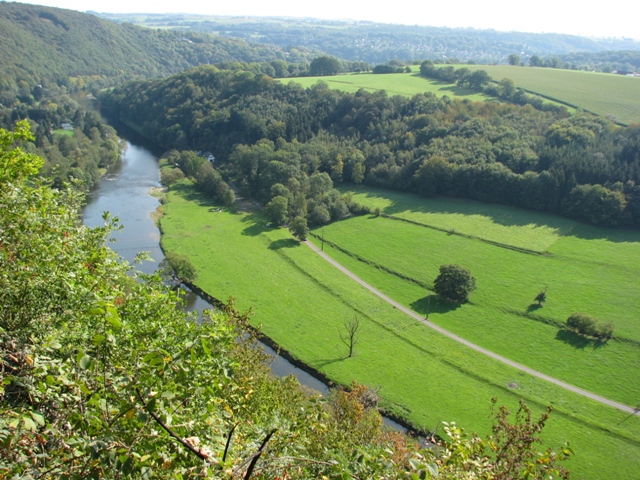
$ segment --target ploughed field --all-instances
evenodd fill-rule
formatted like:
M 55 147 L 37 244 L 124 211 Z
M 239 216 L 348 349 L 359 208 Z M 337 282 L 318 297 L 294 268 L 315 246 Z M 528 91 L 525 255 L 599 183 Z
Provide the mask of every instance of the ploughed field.
M 365 280 L 403 304 L 424 315 L 429 307 L 429 319 L 469 340 L 506 357 L 606 397 L 634 407 L 640 400 L 640 385 L 636 373 L 640 365 L 640 330 L 637 297 L 640 233 L 593 228 L 567 219 L 504 207 L 450 199 L 428 199 L 363 188 L 354 193 L 355 198 L 395 218 L 371 215 L 347 219 L 314 230 L 311 239 L 319 246 L 324 233 L 324 251 Z M 551 403 L 555 409 L 543 437 L 555 447 L 569 440 L 577 455 L 566 465 L 580 478 L 633 478 L 640 469 L 640 419 L 597 403 L 502 364 L 438 334 L 379 299 L 291 237 L 287 229 L 267 227 L 267 220 L 247 202 L 237 202 L 231 210 L 213 205 L 184 181 L 171 187 L 162 220 L 163 248 L 188 255 L 198 271 L 197 285 L 222 301 L 234 295 L 240 308 L 255 310 L 252 322 L 284 348 L 337 383 L 347 385 L 354 380 L 379 388 L 383 408 L 430 432 L 442 421 L 455 421 L 469 431 L 490 432 L 490 398 L 514 408 L 521 396 L 537 411 Z M 479 288 L 470 295 L 471 303 L 456 307 L 437 301 L 429 289 L 442 263 L 458 263 L 472 270 Z M 568 315 L 577 310 L 614 324 L 614 339 L 604 344 L 588 340 L 560 327 Z M 345 323 L 356 315 L 362 324 L 353 358 L 339 338 Z M 535 309 L 533 298 L 547 286 L 547 303 Z

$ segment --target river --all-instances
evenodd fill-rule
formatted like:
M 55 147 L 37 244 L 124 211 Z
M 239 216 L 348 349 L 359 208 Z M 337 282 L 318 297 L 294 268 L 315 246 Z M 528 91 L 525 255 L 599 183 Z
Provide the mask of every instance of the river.
M 123 228 L 112 233 L 111 248 L 127 261 L 132 263 L 139 252 L 148 252 L 153 261 L 146 261 L 136 266 L 137 270 L 147 273 L 153 273 L 164 257 L 159 244 L 161 234 L 152 217 L 159 205 L 159 200 L 150 193 L 155 188 L 160 187 L 159 178 L 158 156 L 135 140 L 135 135 L 130 133 L 126 150 L 119 165 L 115 170 L 104 176 L 99 185 L 90 195 L 86 206 L 83 211 L 83 220 L 86 225 L 92 227 L 104 225 L 103 212 L 109 212 L 112 217 L 117 217 Z M 300 383 L 323 394 L 330 390 L 327 385 L 307 372 L 297 367 L 281 356 L 277 355 L 273 349 L 261 342 L 260 345 L 272 358 L 270 362 L 272 372 L 278 376 L 295 375 Z M 213 308 L 210 304 L 192 292 L 186 292 L 186 310 L 191 311 Z M 406 432 L 405 427 L 384 416 L 385 423 L 389 426 Z M 119 135 L 123 135 L 119 127 Z

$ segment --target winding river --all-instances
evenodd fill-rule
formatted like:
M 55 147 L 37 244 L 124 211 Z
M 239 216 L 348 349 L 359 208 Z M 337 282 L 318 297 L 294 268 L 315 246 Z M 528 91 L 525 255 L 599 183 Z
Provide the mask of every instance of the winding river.
M 86 225 L 92 227 L 104 225 L 103 212 L 109 212 L 112 217 L 117 217 L 123 228 L 112 233 L 113 242 L 110 246 L 122 257 L 132 263 L 139 252 L 148 252 L 154 261 L 146 261 L 137 265 L 137 269 L 145 273 L 153 273 L 164 257 L 159 244 L 160 233 L 152 217 L 159 205 L 158 199 L 152 195 L 153 188 L 160 187 L 159 178 L 158 155 L 142 145 L 143 141 L 133 133 L 124 129 L 127 140 L 127 148 L 118 167 L 103 178 L 98 187 L 89 196 L 88 203 L 83 211 L 83 220 Z M 327 393 L 329 389 L 325 383 L 297 367 L 284 358 L 276 354 L 274 350 L 265 344 L 259 344 L 272 358 L 270 365 L 273 373 L 278 376 L 295 375 L 300 383 L 323 394 Z M 187 292 L 186 298 L 188 311 L 209 309 L 213 306 L 192 292 Z M 384 420 L 387 425 L 399 430 L 406 431 L 405 427 L 384 416 Z M 121 138 L 124 133 L 118 128 Z

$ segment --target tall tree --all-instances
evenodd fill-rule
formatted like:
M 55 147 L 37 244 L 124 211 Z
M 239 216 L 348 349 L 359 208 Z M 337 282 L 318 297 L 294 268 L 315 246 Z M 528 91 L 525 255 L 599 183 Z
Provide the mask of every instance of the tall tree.
M 311 63 L 309 73 L 313 76 L 320 76 L 335 75 L 341 71 L 342 67 L 341 61 L 334 57 L 327 56 L 323 56 L 314 59 Z

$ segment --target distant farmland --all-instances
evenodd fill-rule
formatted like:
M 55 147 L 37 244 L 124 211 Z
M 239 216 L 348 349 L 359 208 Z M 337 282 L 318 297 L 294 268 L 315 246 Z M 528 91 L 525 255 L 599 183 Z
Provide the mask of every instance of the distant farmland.
M 456 68 L 485 69 L 495 81 L 510 77 L 517 86 L 530 92 L 604 116 L 611 115 L 617 121 L 625 124 L 640 123 L 640 78 L 635 78 L 609 74 L 545 68 L 481 65 L 457 65 Z M 430 92 L 440 97 L 445 96 L 467 98 L 471 100 L 483 101 L 492 98 L 454 85 L 424 78 L 415 73 L 402 74 L 349 74 L 333 76 L 288 78 L 279 80 L 285 82 L 294 81 L 306 88 L 320 81 L 325 82 L 330 88 L 352 93 L 362 89 L 369 91 L 386 90 L 389 95 L 410 96 L 421 93 Z
M 625 124 L 640 123 L 640 78 L 610 74 L 547 68 L 519 67 L 501 65 L 497 66 L 479 65 L 463 65 L 471 70 L 480 69 L 485 69 L 496 82 L 504 78 L 510 78 L 515 82 L 517 87 L 565 102 L 569 103 L 602 116 L 611 115 L 618 121 Z
M 282 82 L 293 82 L 301 84 L 305 88 L 310 87 L 320 81 L 324 82 L 332 89 L 353 93 L 361 89 L 371 91 L 386 90 L 389 95 L 398 95 L 410 97 L 414 95 L 429 92 L 441 97 L 445 96 L 466 98 L 476 101 L 483 101 L 491 97 L 473 92 L 465 88 L 460 88 L 454 85 L 422 77 L 417 73 L 402 73 L 400 74 L 349 74 L 332 76 L 312 77 L 301 77 L 281 79 Z

